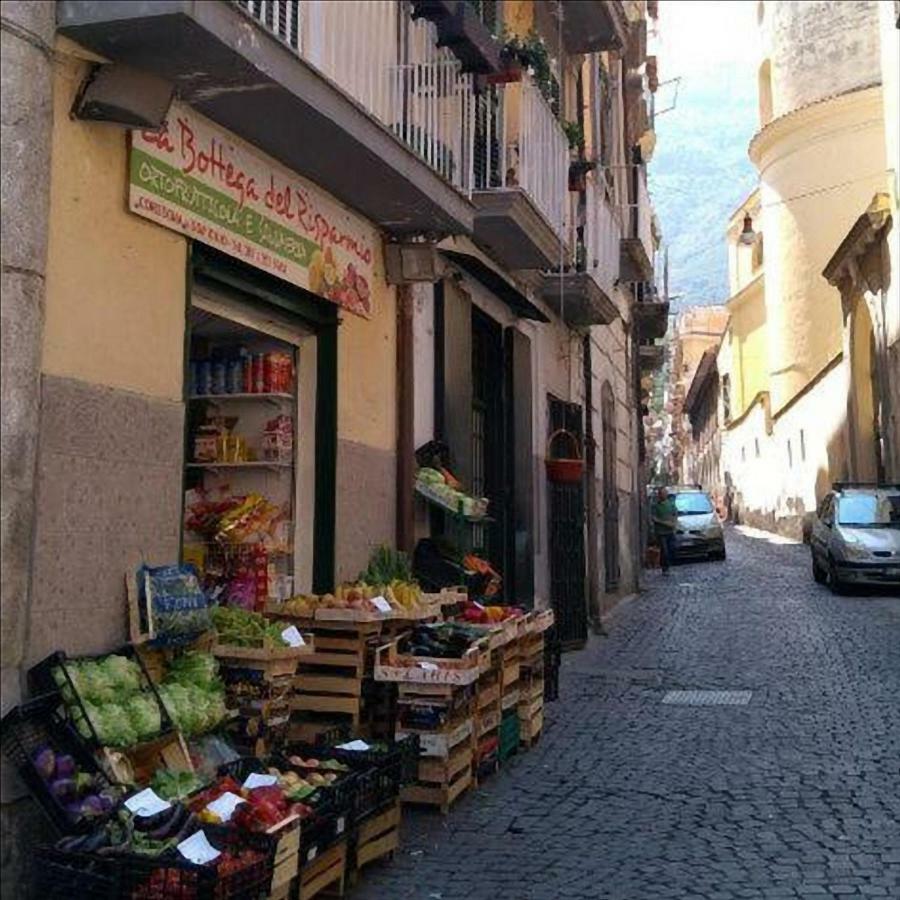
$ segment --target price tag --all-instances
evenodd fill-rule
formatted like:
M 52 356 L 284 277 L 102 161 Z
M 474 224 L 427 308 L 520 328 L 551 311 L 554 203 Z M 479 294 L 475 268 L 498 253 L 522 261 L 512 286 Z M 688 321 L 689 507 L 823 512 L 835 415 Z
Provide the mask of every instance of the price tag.
M 225 792 L 207 806 L 207 810 L 215 814 L 224 823 L 230 821 L 238 805 L 245 802 L 244 798 L 231 792 Z
M 212 861 L 222 854 L 210 844 L 203 830 L 201 830 L 177 845 L 178 851 L 189 861 L 198 865 L 202 865 Z
M 134 795 L 125 801 L 125 805 L 134 815 L 143 817 L 155 815 L 170 808 L 172 804 L 158 796 L 150 787 Z
M 278 779 L 277 776 L 267 774 L 251 773 L 245 780 L 243 784 L 243 788 L 250 789 L 271 786 L 277 784 Z
M 428 671 L 439 671 L 439 666 L 433 663 L 425 661 L 419 661 L 418 666 L 422 669 Z
M 341 816 L 343 817 L 338 818 L 336 825 L 336 834 L 342 834 L 345 828 L 345 817 Z
M 338 746 L 338 749 L 353 751 L 367 751 L 371 748 L 365 741 L 358 739 Z
M 474 606 L 478 609 L 480 610 L 484 610 L 485 608 L 484 606 L 477 601 L 472 601 Z
M 281 636 L 290 647 L 298 647 L 305 646 L 306 643 L 296 626 L 292 625 L 282 631 Z
M 314 860 L 317 855 L 318 849 L 317 847 L 313 847 L 308 850 L 306 858 L 309 863 Z
M 391 612 L 392 608 L 389 602 L 382 596 L 371 598 L 371 602 L 379 612 L 387 613 Z

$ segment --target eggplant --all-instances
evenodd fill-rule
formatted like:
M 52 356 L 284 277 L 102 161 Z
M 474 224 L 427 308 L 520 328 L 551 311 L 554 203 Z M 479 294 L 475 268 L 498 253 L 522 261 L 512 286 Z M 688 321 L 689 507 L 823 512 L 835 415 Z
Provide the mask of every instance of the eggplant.
M 198 816 L 194 813 L 190 812 L 178 831 L 173 837 L 176 846 L 196 831 L 200 823 Z
M 56 757 L 52 749 L 47 746 L 41 746 L 33 755 L 32 760 L 38 772 L 44 780 L 49 781 L 53 780 L 56 772 Z
M 173 807 L 162 811 L 152 816 L 135 816 L 134 823 L 136 831 L 142 832 L 148 836 L 153 832 L 159 831 L 170 828 L 172 823 L 180 813 L 181 807 L 178 805 L 173 805 Z
M 55 766 L 55 775 L 57 779 L 64 778 L 78 778 L 77 767 L 74 758 L 68 754 L 56 755 Z
M 186 807 L 180 805 L 176 805 L 173 815 L 166 820 L 157 828 L 145 833 L 147 837 L 153 840 L 163 840 L 179 830 L 188 816 L 188 811 Z

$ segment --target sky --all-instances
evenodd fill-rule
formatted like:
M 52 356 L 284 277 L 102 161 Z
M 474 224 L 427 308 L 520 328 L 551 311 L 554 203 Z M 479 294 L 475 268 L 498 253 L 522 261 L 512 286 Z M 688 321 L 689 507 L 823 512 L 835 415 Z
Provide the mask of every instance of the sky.
M 759 56 L 755 0 L 662 0 L 659 5 L 658 35 L 650 49 L 658 55 L 660 86 L 656 96 L 656 152 L 649 166 L 651 194 L 670 256 L 670 294 L 682 294 L 681 305 L 723 302 L 727 296 L 727 257 L 724 234 L 728 216 L 755 183 L 755 172 L 747 156 L 747 146 L 757 126 L 756 75 Z M 666 81 L 680 77 L 676 99 L 675 85 Z

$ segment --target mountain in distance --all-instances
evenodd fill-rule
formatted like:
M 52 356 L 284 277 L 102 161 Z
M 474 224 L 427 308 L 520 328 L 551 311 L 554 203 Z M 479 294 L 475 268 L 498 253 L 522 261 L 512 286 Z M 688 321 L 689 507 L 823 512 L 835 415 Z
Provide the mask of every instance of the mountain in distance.
M 686 306 L 722 303 L 729 297 L 725 232 L 729 217 L 758 181 L 756 171 L 747 154 L 748 143 L 758 127 L 756 77 L 744 66 L 720 62 L 699 73 L 690 73 L 681 79 L 675 109 L 656 115 L 657 146 L 649 168 L 651 197 L 661 225 L 663 244 L 669 248 L 669 295 L 681 295 L 672 305 L 673 312 Z M 655 101 L 658 112 L 672 103 L 673 85 L 659 91 Z

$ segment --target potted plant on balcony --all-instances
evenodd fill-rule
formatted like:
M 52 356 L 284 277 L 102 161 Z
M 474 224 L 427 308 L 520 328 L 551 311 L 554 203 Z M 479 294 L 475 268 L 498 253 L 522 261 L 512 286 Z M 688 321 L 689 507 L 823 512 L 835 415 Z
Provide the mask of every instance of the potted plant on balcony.
M 583 127 L 581 123 L 576 121 L 564 121 L 562 127 L 568 140 L 570 152 L 570 158 L 568 178 L 570 191 L 579 192 L 586 190 L 586 174 L 596 167 L 596 162 L 585 158 L 585 140 Z
M 552 72 L 551 60 L 545 42 L 538 32 L 532 29 L 524 38 L 510 32 L 504 27 L 500 37 L 502 43 L 500 55 L 502 69 L 500 73 L 488 76 L 487 83 L 505 83 L 521 81 L 523 71 L 527 71 L 542 95 L 555 114 L 559 114 L 559 88 L 558 83 Z

